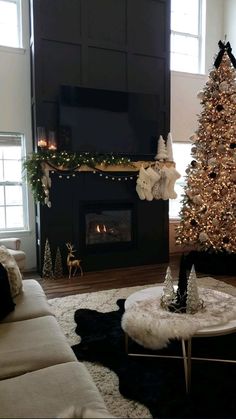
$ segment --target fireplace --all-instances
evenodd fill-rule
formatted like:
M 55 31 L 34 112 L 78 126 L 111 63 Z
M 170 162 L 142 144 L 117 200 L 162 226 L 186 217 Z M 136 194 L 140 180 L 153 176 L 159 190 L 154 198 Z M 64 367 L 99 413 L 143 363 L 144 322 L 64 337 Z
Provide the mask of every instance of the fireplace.
M 92 202 L 82 205 L 81 210 L 80 217 L 82 225 L 81 227 L 82 235 L 82 241 L 87 252 L 111 250 L 129 248 L 134 245 L 134 238 L 135 236 L 134 231 L 135 209 L 133 203 L 121 203 L 117 202 L 115 203 L 100 201 L 102 202 Z
M 130 181 L 114 181 L 89 172 L 79 172 L 76 176 L 69 179 L 65 176 L 61 178 L 55 173 L 51 173 L 52 183 L 50 194 L 52 205 L 51 209 L 45 206 L 41 208 L 44 221 L 41 227 L 44 238 L 42 244 L 48 237 L 52 253 L 54 257 L 58 246 L 61 251 L 64 271 L 67 272 L 67 249 L 64 243 L 71 242 L 77 251 L 75 257 L 83 260 L 81 264 L 84 272 L 141 265 L 167 262 L 168 258 L 168 201 L 160 200 L 147 201 L 139 199 L 135 189 L 136 183 L 136 178 Z

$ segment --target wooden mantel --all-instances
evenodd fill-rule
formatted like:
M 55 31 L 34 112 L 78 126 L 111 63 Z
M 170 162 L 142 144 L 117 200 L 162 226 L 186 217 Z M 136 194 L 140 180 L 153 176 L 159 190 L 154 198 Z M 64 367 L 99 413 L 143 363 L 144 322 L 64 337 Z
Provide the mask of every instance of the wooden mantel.
M 134 161 L 127 164 L 127 163 L 123 165 L 121 164 L 116 165 L 98 164 L 93 168 L 87 165 L 81 165 L 73 169 L 69 169 L 63 166 L 54 166 L 51 164 L 44 162 L 45 168 L 52 171 L 59 171 L 88 172 L 98 171 L 109 172 L 138 172 L 142 166 L 146 169 L 148 167 L 157 168 L 161 168 L 164 166 L 170 167 L 175 166 L 174 162 L 167 161 L 163 162 L 157 161 Z

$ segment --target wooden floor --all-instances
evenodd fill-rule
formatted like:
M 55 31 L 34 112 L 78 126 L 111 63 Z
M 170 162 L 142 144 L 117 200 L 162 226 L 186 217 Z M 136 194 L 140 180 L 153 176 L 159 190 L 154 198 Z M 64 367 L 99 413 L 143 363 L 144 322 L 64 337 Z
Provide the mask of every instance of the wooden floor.
M 166 264 L 149 265 L 132 267 L 106 270 L 93 272 L 85 272 L 83 277 L 79 276 L 69 280 L 67 277 L 61 279 L 51 280 L 52 279 L 43 280 L 37 275 L 28 273 L 24 278 L 34 278 L 38 280 L 42 286 L 48 298 L 61 297 L 81 293 L 85 293 L 103 290 L 141 285 L 160 283 L 164 281 L 167 267 L 169 265 L 171 269 L 173 278 L 176 279 L 178 278 L 180 256 L 176 255 L 170 256 L 170 262 Z M 224 276 L 213 276 L 216 278 L 236 286 L 236 276 Z M 207 276 L 199 273 L 197 273 L 198 277 Z

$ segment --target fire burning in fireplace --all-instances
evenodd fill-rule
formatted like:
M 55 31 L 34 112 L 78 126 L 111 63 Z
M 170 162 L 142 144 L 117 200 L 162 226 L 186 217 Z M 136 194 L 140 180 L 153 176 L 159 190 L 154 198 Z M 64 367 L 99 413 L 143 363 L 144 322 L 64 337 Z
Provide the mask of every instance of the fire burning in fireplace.
M 100 245 L 116 243 L 131 242 L 132 238 L 132 234 L 131 230 L 132 226 L 131 221 L 131 208 L 112 209 L 110 210 L 105 208 L 100 209 L 87 212 L 85 216 L 86 224 L 86 245 Z
M 96 229 L 95 229 L 97 233 L 107 233 L 107 229 L 105 224 L 97 224 Z

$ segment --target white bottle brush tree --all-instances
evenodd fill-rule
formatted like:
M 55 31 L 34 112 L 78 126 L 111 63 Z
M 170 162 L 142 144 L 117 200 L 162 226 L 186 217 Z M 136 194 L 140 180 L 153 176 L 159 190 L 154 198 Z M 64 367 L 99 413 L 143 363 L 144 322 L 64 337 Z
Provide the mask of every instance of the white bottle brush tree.
M 182 204 L 180 225 L 177 229 L 176 242 L 182 245 L 194 244 L 201 250 L 215 252 L 236 252 L 236 61 L 231 51 L 230 43 L 225 44 L 219 41 L 220 50 L 215 60 L 213 69 L 210 71 L 208 80 L 204 88 L 198 95 L 203 109 L 199 117 L 199 126 L 193 137 L 192 160 L 187 170 L 187 177 Z

